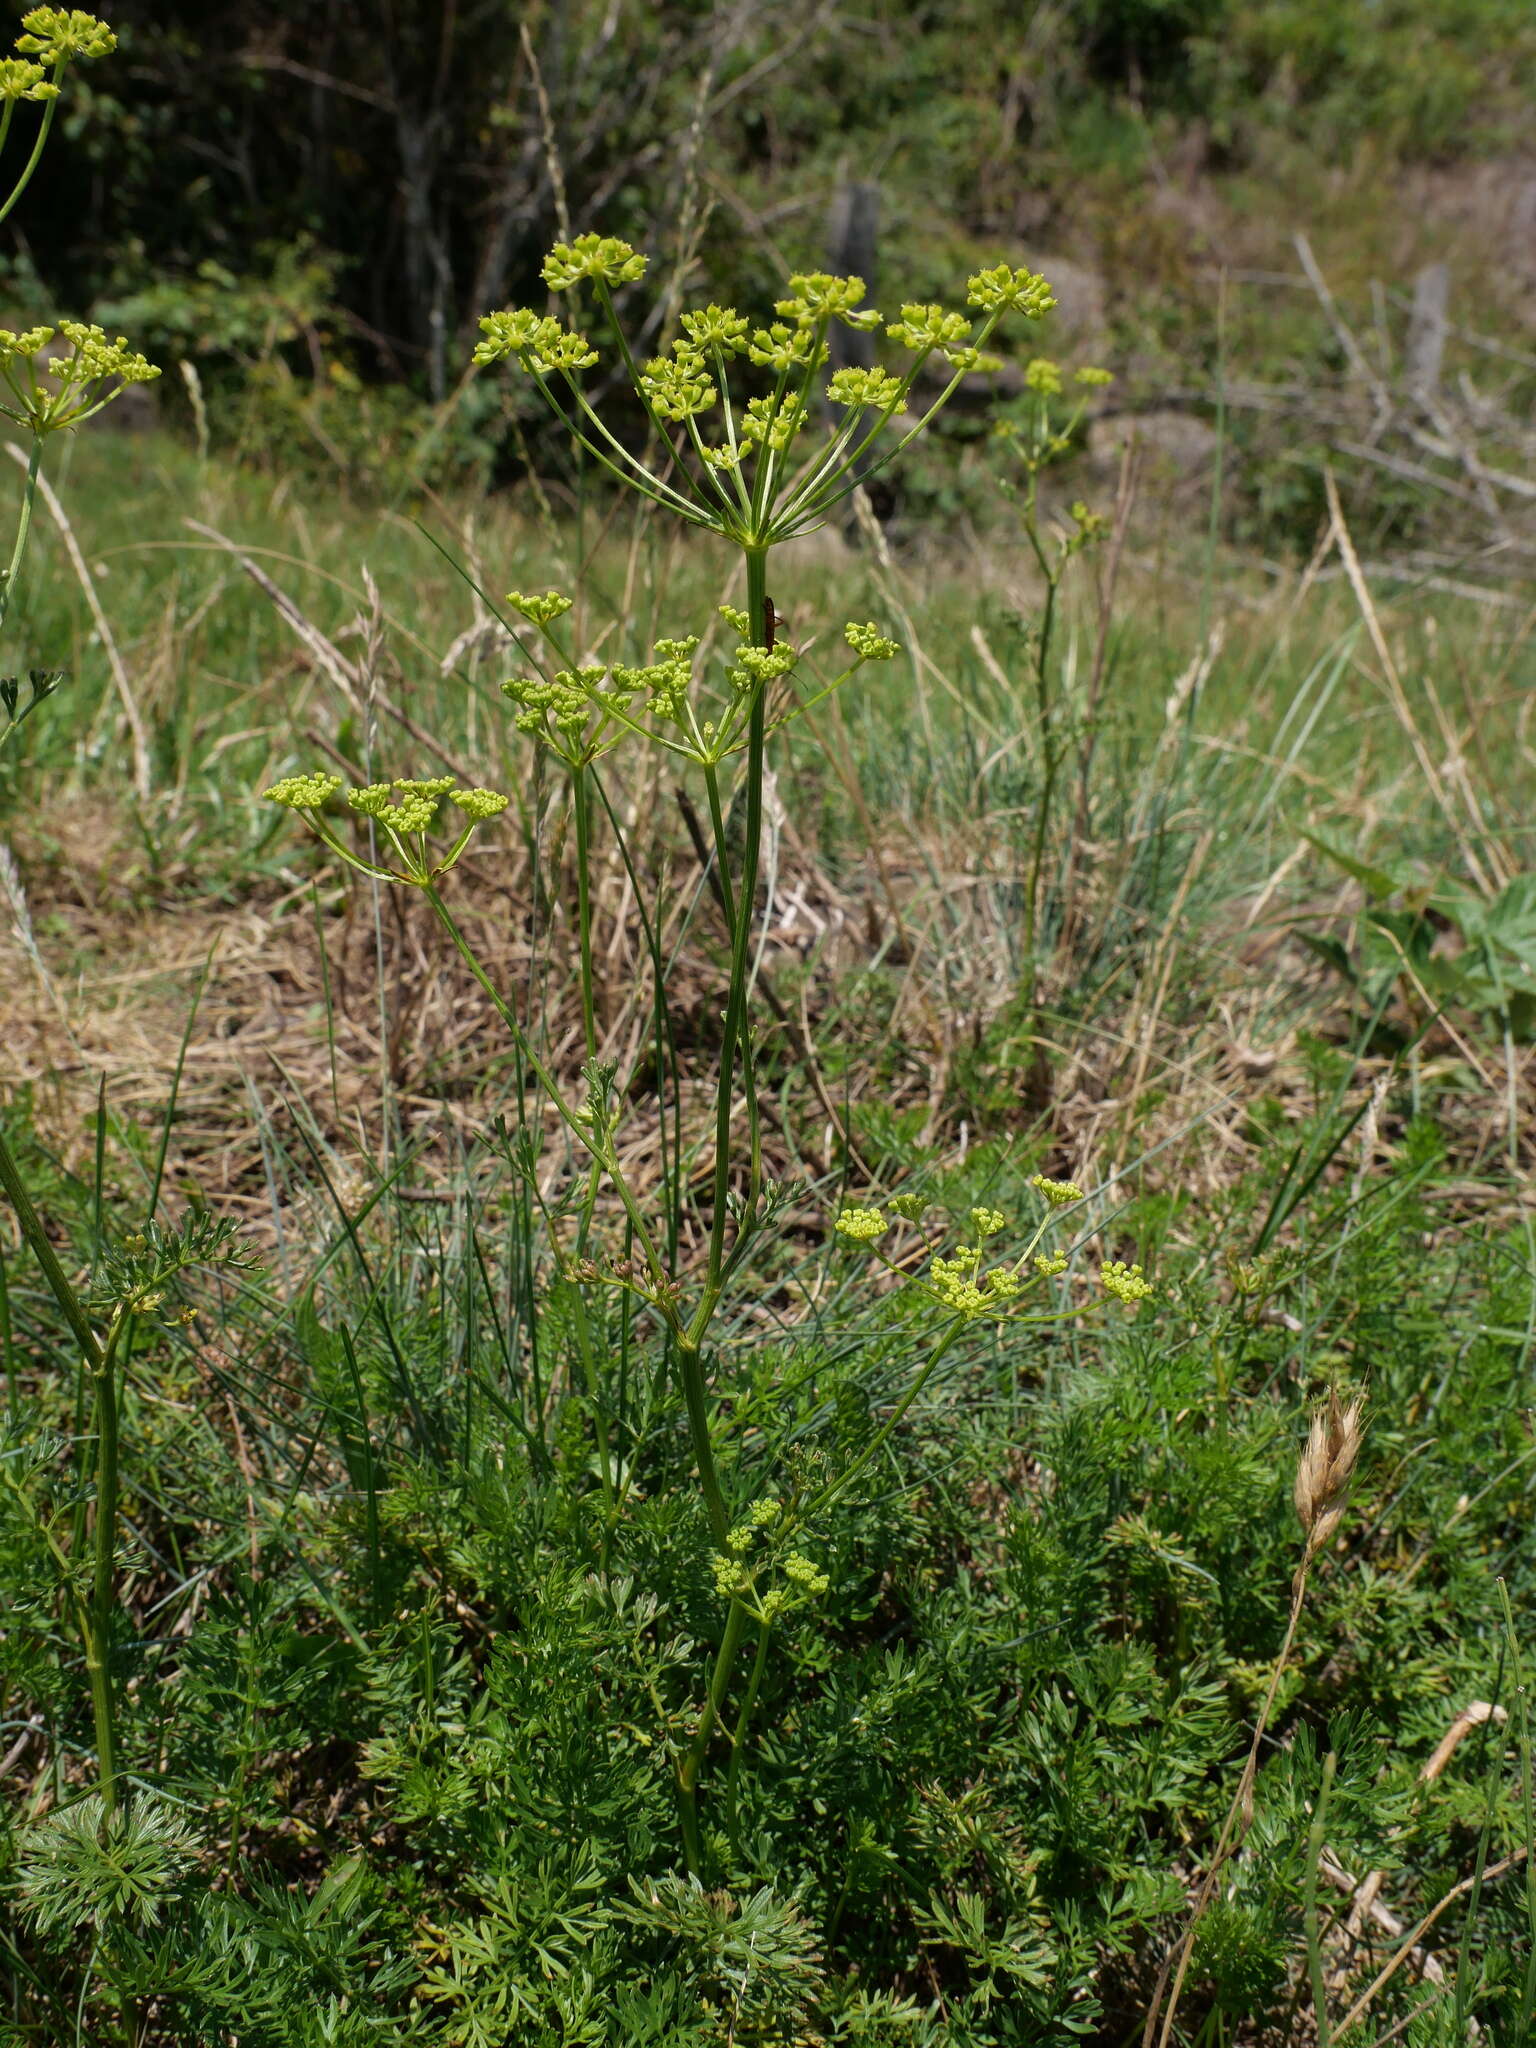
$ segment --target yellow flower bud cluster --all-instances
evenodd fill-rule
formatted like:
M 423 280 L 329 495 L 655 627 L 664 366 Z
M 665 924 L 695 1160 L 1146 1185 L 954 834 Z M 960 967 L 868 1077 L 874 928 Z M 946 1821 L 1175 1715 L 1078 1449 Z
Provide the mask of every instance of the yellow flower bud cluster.
M 952 1313 L 971 1318 L 995 1314 L 1006 1309 L 1020 1291 L 1021 1281 L 1013 1269 L 1005 1267 L 982 1271 L 980 1264 L 982 1254 L 980 1245 L 959 1247 L 956 1257 L 950 1260 L 937 1253 L 932 1259 L 929 1270 L 930 1289 L 938 1302 Z
M 519 730 L 532 734 L 545 733 L 546 723 L 558 733 L 567 735 L 581 730 L 588 722 L 593 692 L 609 672 L 600 664 L 558 671 L 553 678 L 521 677 L 507 679 L 501 686 L 502 694 L 521 708 L 514 722 Z
M 321 808 L 342 786 L 342 778 L 338 775 L 320 772 L 283 778 L 263 792 L 264 799 L 282 807 L 300 810 Z
M 113 341 L 100 326 L 63 319 L 56 329 L 42 325 L 19 333 L 0 329 L 0 383 L 9 393 L 9 402 L 0 396 L 0 412 L 40 436 L 70 427 L 97 413 L 129 385 L 155 380 L 161 373 L 121 337 Z M 68 346 L 68 353 L 52 349 L 56 332 Z
M 653 716 L 674 721 L 682 714 L 693 679 L 691 658 L 698 645 L 697 637 L 690 636 L 684 639 L 662 639 L 655 643 L 653 651 L 657 658 L 654 662 L 636 667 L 615 664 L 612 671 L 614 686 L 625 697 L 642 693 Z
M 570 244 L 556 244 L 544 261 L 541 272 L 545 282 L 554 290 L 566 290 L 588 279 L 604 289 L 639 280 L 646 272 L 648 259 L 619 238 L 587 233 L 579 236 Z
M 13 57 L 0 60 L 0 101 L 12 103 L 22 100 L 41 102 L 57 98 L 60 88 L 50 81 L 43 66 L 22 58 Z
M 459 808 L 471 822 L 476 824 L 486 822 L 506 809 L 510 800 L 506 794 L 483 787 L 453 788 L 448 793 L 449 801 Z
M 479 322 L 484 339 L 475 347 L 473 361 L 482 366 L 513 358 L 534 375 L 542 377 L 559 371 L 568 375 L 599 360 L 584 335 L 564 328 L 554 318 L 524 309 L 511 309 L 486 315 Z
M 727 680 L 738 695 L 745 696 L 790 673 L 798 661 L 797 651 L 788 643 L 778 642 L 771 650 L 744 643 L 737 650 L 734 663 L 727 671 Z
M 1100 1283 L 1107 1291 L 1128 1305 L 1133 1305 L 1152 1296 L 1155 1290 L 1145 1278 L 1140 1264 L 1128 1265 L 1122 1261 L 1112 1261 L 1102 1264 L 1100 1271 Z
M 649 360 L 640 379 L 640 389 L 653 412 L 665 421 L 681 422 L 712 409 L 718 401 L 718 387 L 706 372 L 704 358 L 688 344 L 679 340 L 671 357 L 659 357 Z
M 1031 1177 L 1029 1184 L 1052 1207 L 1064 1207 L 1084 1200 L 1084 1191 L 1074 1182 L 1052 1180 L 1039 1173 Z
M 515 590 L 507 593 L 507 602 L 524 617 L 540 627 L 546 626 L 572 608 L 573 599 L 554 590 L 547 591 L 541 595 L 527 595 Z
M 116 48 L 117 40 L 113 31 L 98 17 L 83 10 L 46 6 L 30 10 L 22 19 L 22 33 L 17 37 L 16 48 L 25 54 L 37 57 L 45 65 L 61 66 L 76 58 L 94 59 L 109 54 Z
M 1053 292 L 1043 275 L 1030 273 L 1027 269 L 1015 270 L 1005 262 L 982 270 L 968 278 L 968 302 L 986 311 L 1015 310 L 1030 319 L 1039 319 L 1056 305 Z
M 967 344 L 971 334 L 971 323 L 963 313 L 949 311 L 937 303 L 920 304 L 910 303 L 902 306 L 900 321 L 887 327 L 887 334 L 905 347 L 919 351 L 937 349 L 947 351 Z
M 392 831 L 402 834 L 425 833 L 435 822 L 441 798 L 454 789 L 454 777 L 445 776 L 426 780 L 404 779 L 356 788 L 348 792 L 347 802 L 355 812 L 388 826 Z
M 322 813 L 343 786 L 342 777 L 324 771 L 284 777 L 262 792 L 267 801 L 304 814 L 319 837 L 351 863 L 379 877 L 422 883 L 428 879 L 423 851 L 404 843 L 428 832 L 437 819 L 444 797 L 460 811 L 464 821 L 460 836 L 447 857 L 433 872 L 441 873 L 454 864 L 476 827 L 502 813 L 509 801 L 505 794 L 488 788 L 459 786 L 452 775 L 423 779 L 403 778 L 347 790 L 346 803 L 355 814 L 371 819 L 388 833 L 403 857 L 408 872 L 401 874 L 362 860 L 337 837 Z
M 754 365 L 785 375 L 795 369 L 814 369 L 826 362 L 829 352 L 826 343 L 817 339 L 814 327 L 776 323 L 768 327 L 754 330 L 748 357 Z
M 787 1608 L 828 1591 L 829 1576 L 799 1550 L 790 1550 L 778 1562 L 787 1584 L 772 1589 L 759 1598 L 754 1598 L 757 1580 L 775 1561 L 774 1552 L 788 1531 L 782 1528 L 774 1534 L 783 1517 L 782 1503 L 771 1497 L 755 1502 L 745 1518 L 727 1533 L 723 1549 L 711 1559 L 715 1589 L 722 1598 L 749 1601 L 761 1621 L 772 1621 Z M 749 1561 L 755 1551 L 756 1563 Z
M 835 371 L 828 384 L 826 394 L 829 402 L 847 407 L 881 411 L 890 414 L 900 404 L 903 393 L 903 380 L 881 369 L 848 366 Z
M 764 442 L 773 451 L 783 451 L 808 423 L 809 415 L 805 406 L 796 401 L 778 405 L 774 400 L 759 397 L 750 400 L 737 426 L 738 440 L 746 451 Z
M 881 634 L 873 623 L 860 624 L 850 621 L 844 628 L 844 638 L 851 649 L 866 661 L 884 661 L 893 659 L 900 651 L 899 643 Z
M 681 324 L 695 352 L 714 350 L 728 356 L 737 356 L 748 349 L 748 324 L 745 318 L 733 309 L 710 305 L 703 310 L 683 313 Z
M 835 319 L 853 328 L 867 330 L 877 327 L 881 317 L 876 309 L 860 307 L 865 289 L 864 279 L 853 276 L 839 276 L 816 272 L 792 275 L 788 280 L 790 296 L 776 301 L 776 312 L 802 325 Z

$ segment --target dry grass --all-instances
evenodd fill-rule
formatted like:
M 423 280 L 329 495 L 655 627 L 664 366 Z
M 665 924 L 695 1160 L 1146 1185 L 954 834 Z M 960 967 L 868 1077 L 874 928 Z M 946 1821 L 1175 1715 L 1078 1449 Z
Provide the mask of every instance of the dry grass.
M 1266 775 L 1287 802 L 1341 789 L 1336 763 L 1350 760 L 1361 811 L 1386 817 L 1414 803 L 1464 848 L 1478 828 L 1477 732 L 1429 686 L 1423 724 L 1399 615 L 1379 613 L 1338 506 L 1307 573 L 1271 587 L 1243 572 L 1224 595 L 1229 615 L 1168 682 L 1168 634 L 1190 643 L 1190 600 L 1138 566 L 1133 530 L 1121 606 L 1153 623 L 1141 746 L 1095 756 L 1095 799 L 1062 847 L 1054 878 L 1063 936 L 1030 1031 L 1013 1030 L 1020 986 L 1018 804 L 1037 739 L 1010 699 L 1009 648 L 975 621 L 977 603 L 1029 605 L 1016 558 L 992 549 L 961 578 L 942 548 L 898 569 L 882 544 L 859 554 L 835 537 L 785 563 L 782 584 L 813 647 L 818 619 L 865 608 L 900 617 L 915 660 L 900 712 L 935 769 L 931 788 L 904 786 L 879 705 L 821 717 L 791 753 L 770 793 L 762 988 L 769 1058 L 798 1085 L 767 1097 L 770 1170 L 817 1176 L 836 1170 L 847 1137 L 858 1176 L 860 1105 L 917 1113 L 921 1141 L 952 1150 L 1010 1129 L 1074 1177 L 1102 1180 L 1136 1165 L 1144 1187 L 1177 1181 L 1213 1201 L 1254 1163 L 1256 1094 L 1298 1123 L 1318 1107 L 1310 1041 L 1354 1042 L 1360 1013 L 1291 936 L 1295 920 L 1327 923 L 1359 893 L 1322 878 L 1291 831 L 1270 834 L 1238 870 L 1224 845 L 1230 770 Z M 10 830 L 36 935 L 34 955 L 0 926 L 0 1031 L 49 1139 L 78 1164 L 101 1084 L 119 1114 L 151 1122 L 162 1112 L 186 1037 L 171 1156 L 178 1185 L 264 1229 L 283 1198 L 270 1127 L 279 1104 L 301 1103 L 338 1158 L 372 1174 L 403 1137 L 422 1192 L 444 1188 L 513 1085 L 504 1033 L 415 900 L 345 887 L 322 860 L 241 856 L 251 782 L 318 751 L 347 764 L 361 729 L 381 760 L 436 760 L 518 790 L 521 817 L 461 871 L 457 909 L 492 975 L 540 1025 L 562 1076 L 578 1069 L 573 873 L 559 788 L 508 750 L 493 691 L 505 650 L 501 632 L 402 520 L 375 534 L 405 551 L 384 577 L 330 567 L 354 541 L 347 514 L 262 503 L 247 479 L 217 474 L 202 486 L 194 555 L 102 548 L 96 575 L 143 574 L 147 584 L 122 654 L 145 717 L 163 728 L 194 679 L 174 780 L 146 813 L 98 766 L 86 805 L 20 809 Z M 703 1133 L 702 1089 L 724 982 L 721 935 L 689 802 L 654 757 L 623 770 L 610 789 L 646 899 L 663 903 L 661 949 L 682 1081 L 684 1140 Z M 1416 1073 L 1464 1164 L 1468 1200 L 1492 1200 L 1513 1123 L 1519 1157 L 1531 1150 L 1532 1057 L 1446 1018 L 1421 1038 Z M 626 1165 L 642 1187 L 660 1167 L 650 965 L 631 876 L 612 844 L 593 896 L 602 1051 L 635 1077 Z M 1309 755 L 1269 751 L 1278 711 L 1314 648 L 1338 642 L 1358 604 L 1369 632 L 1362 747 L 1329 723 Z M 653 624 L 702 607 L 700 563 L 639 530 L 596 537 L 598 580 L 621 608 Z M 551 535 L 501 507 L 454 514 L 461 550 L 485 586 L 561 573 Z M 1088 590 L 1064 647 L 1070 668 L 1087 666 L 1105 613 Z M 1376 1050 L 1357 1062 L 1348 1100 L 1365 1097 L 1389 1061 Z M 1167 850 L 1170 881 L 1141 901 L 1136 876 Z M 1348 578 L 1325 590 L 1317 576 L 1335 541 Z M 595 648 L 614 632 L 595 611 L 580 630 Z M 1498 672 L 1509 678 L 1524 636 L 1506 634 Z M 278 515 L 286 546 L 245 543 Z M 52 593 L 80 615 L 65 562 Z M 1389 1119 L 1369 1130 L 1383 1148 L 1402 1135 Z M 551 1117 L 551 1175 L 567 1164 Z M 973 767 L 948 767 L 963 734 Z

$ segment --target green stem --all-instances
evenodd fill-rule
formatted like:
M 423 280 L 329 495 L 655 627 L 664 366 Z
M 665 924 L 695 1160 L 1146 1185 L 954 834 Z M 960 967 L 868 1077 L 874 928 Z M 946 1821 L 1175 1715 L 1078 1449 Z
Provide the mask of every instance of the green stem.
M 757 1649 L 745 1696 L 737 1719 L 727 1771 L 726 1794 L 727 1823 L 732 1842 L 739 1852 L 737 1812 L 737 1790 L 742 1752 L 765 1673 L 772 1628 L 766 1620 L 760 1623 Z
M 725 1268 L 731 1168 L 731 1115 L 738 1047 L 745 1063 L 752 1058 L 748 1029 L 750 946 L 761 835 L 765 708 L 764 692 L 760 687 L 752 708 L 745 794 L 745 834 L 738 888 L 733 891 L 727 878 L 722 815 L 712 777 L 710 788 L 711 816 L 724 897 L 732 928 L 730 982 L 718 1064 L 712 1224 L 705 1277 L 699 1305 L 679 1343 L 678 1360 L 696 1466 L 715 1541 L 722 1543 L 730 1525 L 713 1456 L 701 1347 L 721 1295 Z M 746 550 L 749 630 L 754 645 L 768 645 L 766 550 Z
M 1054 802 L 1059 761 L 1049 683 L 1049 659 L 1053 633 L 1059 577 L 1052 569 L 1039 542 L 1036 513 L 1037 475 L 1032 475 L 1025 519 L 1026 532 L 1046 580 L 1046 594 L 1037 641 L 1035 675 L 1038 719 L 1044 758 L 1044 774 L 1034 831 L 1026 904 L 1026 960 L 1030 983 L 1030 1005 L 1033 1010 L 1038 977 L 1036 956 L 1041 880 Z
M 590 1060 L 597 1052 L 594 966 L 591 925 L 590 881 L 591 825 L 589 770 L 584 764 L 572 772 L 577 864 L 577 909 L 580 962 L 580 987 L 586 1054 Z
M 708 1411 L 707 1393 L 700 1351 L 691 1334 L 679 1340 L 677 1354 L 691 1441 L 702 1492 L 715 1543 L 723 1545 L 730 1523 L 715 1463 Z
M 749 999 L 751 937 L 761 840 L 766 698 L 760 684 L 751 709 L 745 784 L 745 820 L 739 884 L 734 893 L 730 981 L 717 1076 L 716 1139 L 712 1223 L 703 1295 L 688 1332 L 689 1343 L 698 1347 L 719 1300 L 729 1213 L 731 1165 L 730 1130 L 738 1045 L 745 1059 L 752 1057 L 745 1029 Z M 753 645 L 768 646 L 766 550 L 746 549 L 749 629 Z M 716 847 L 723 871 L 725 848 Z
M 702 1847 L 698 1818 L 697 1784 L 711 1734 L 720 1717 L 736 1656 L 746 1627 L 747 1612 L 740 1600 L 732 1600 L 704 1704 L 691 1744 L 677 1771 L 677 1787 L 686 1861 L 691 1872 L 700 1873 L 703 1864 Z
M 57 98 L 48 101 L 32 153 L 9 197 L 0 206 L 0 222 L 4 221 L 21 197 L 29 184 L 44 151 L 59 102 Z M 65 67 L 61 61 L 55 68 L 52 82 L 57 87 Z
M 577 912 L 581 999 L 585 1050 L 589 1062 L 597 1056 L 597 1034 L 590 889 L 591 815 L 589 769 L 584 763 L 571 771 L 577 862 Z M 586 1299 L 579 1285 L 571 1284 L 578 1341 L 588 1399 L 592 1409 L 606 1510 L 612 1514 L 614 1493 L 606 1412 L 599 1394 L 598 1377 Z M 601 1168 L 595 1158 L 591 1164 L 578 1227 L 576 1250 L 578 1258 L 586 1255 L 596 1204 Z
M 85 1644 L 98 1750 L 100 1791 L 106 1813 L 117 1805 L 115 1703 L 110 1666 L 111 1625 L 115 1606 L 115 1559 L 119 1481 L 119 1448 L 116 1354 L 116 1334 L 126 1326 L 119 1311 L 98 1372 L 94 1372 L 97 1449 L 93 1584 L 90 1603 L 92 1628 Z
M 43 436 L 34 434 L 31 452 L 24 484 L 15 541 L 10 562 L 0 594 L 0 630 L 4 625 L 12 595 L 16 587 L 27 546 L 43 447 Z

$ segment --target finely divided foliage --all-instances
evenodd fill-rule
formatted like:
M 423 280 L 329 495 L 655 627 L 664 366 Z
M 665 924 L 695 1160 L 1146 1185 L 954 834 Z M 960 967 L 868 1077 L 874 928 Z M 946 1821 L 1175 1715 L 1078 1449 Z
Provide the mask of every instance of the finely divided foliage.
M 1056 1046 L 1047 926 L 1071 958 L 1052 849 L 1085 836 L 1090 770 L 1058 610 L 1108 526 L 1086 503 L 1042 496 L 1108 373 L 1029 356 L 990 438 L 1039 592 L 1011 686 L 1029 711 L 1032 764 L 1007 904 L 1020 937 L 994 1136 L 877 1101 L 882 1050 L 860 1049 L 857 1002 L 907 1002 L 899 960 L 856 977 L 837 1043 L 816 1048 L 766 963 L 783 797 L 815 722 L 920 673 L 891 581 L 860 582 L 870 619 L 789 634 L 775 552 L 857 507 L 970 378 L 994 377 L 1055 301 L 1046 277 L 1002 262 L 969 275 L 963 307 L 913 301 L 886 319 L 856 277 L 797 271 L 757 313 L 645 293 L 647 256 L 595 231 L 556 244 L 541 276 L 572 307 L 487 313 L 474 365 L 527 379 L 603 480 L 728 551 L 738 597 L 664 635 L 635 608 L 600 629 L 586 578 L 505 598 L 499 790 L 448 764 L 477 755 L 399 716 L 432 757 L 393 779 L 377 762 L 372 669 L 317 760 L 286 734 L 255 827 L 284 895 L 338 890 L 420 955 L 436 944 L 500 1029 L 473 1072 L 456 1037 L 440 1083 L 452 1168 L 424 1182 L 391 1059 L 400 998 L 379 966 L 380 1162 L 352 1175 L 331 1040 L 332 1127 L 303 1105 L 260 1124 L 273 1227 L 259 1253 L 177 1167 L 178 1074 L 158 1137 L 99 1099 L 87 1166 L 0 1104 L 0 1591 L 0 2048 L 87 2041 L 123 2048 L 650 2048 L 1045 2048 L 1045 2044 L 1529 2043 L 1536 2028 L 1536 1824 L 1518 1609 L 1536 1583 L 1529 1531 L 1532 1228 L 1522 1213 L 1460 1234 L 1435 1209 L 1448 1168 L 1418 1072 L 1393 1168 L 1372 1175 L 1382 1080 L 1357 1173 L 1337 1164 L 1360 1119 L 1346 1101 L 1397 975 L 1353 1051 L 1313 1044 L 1309 1105 L 1255 1105 L 1257 1166 L 1219 1193 L 1142 1192 L 1133 1136 L 1156 1107 L 1141 1059 L 1102 1158 L 1015 1112 Z M 101 328 L 68 320 L 0 336 L 0 409 L 31 438 L 0 627 L 20 586 L 46 445 L 157 372 Z M 82 10 L 33 9 L 0 71 L 0 148 L 19 117 L 30 152 L 0 219 L 33 178 L 73 64 L 113 53 L 113 31 Z M 647 985 L 614 1030 L 595 904 L 615 872 Z M 669 784 L 691 829 L 692 882 L 642 858 L 634 819 Z M 1189 874 L 1120 957 L 1160 1003 Z M 28 748 L 63 675 L 0 680 L 0 747 Z M 678 986 L 679 932 L 704 933 L 713 978 L 691 1006 Z M 569 1007 L 551 1001 L 546 915 L 571 935 Z M 485 893 L 526 943 L 516 972 L 486 942 Z M 46 980 L 16 863 L 0 845 L 10 913 Z M 523 835 L 532 906 L 497 880 Z M 882 358 L 831 367 L 842 328 Z

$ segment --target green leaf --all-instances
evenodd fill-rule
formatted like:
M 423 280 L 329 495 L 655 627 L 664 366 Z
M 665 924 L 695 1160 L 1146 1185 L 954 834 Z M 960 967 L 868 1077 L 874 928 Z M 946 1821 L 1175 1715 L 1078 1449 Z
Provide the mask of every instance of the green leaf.
M 1363 884 L 1375 899 L 1383 899 L 1398 889 L 1408 887 L 1413 879 L 1411 872 L 1403 868 L 1394 872 L 1365 863 L 1312 832 L 1302 831 L 1301 837 L 1341 869 Z
M 1339 940 L 1329 935 L 1317 933 L 1298 927 L 1294 932 L 1298 940 L 1353 986 L 1358 986 L 1359 976 L 1347 950 Z

